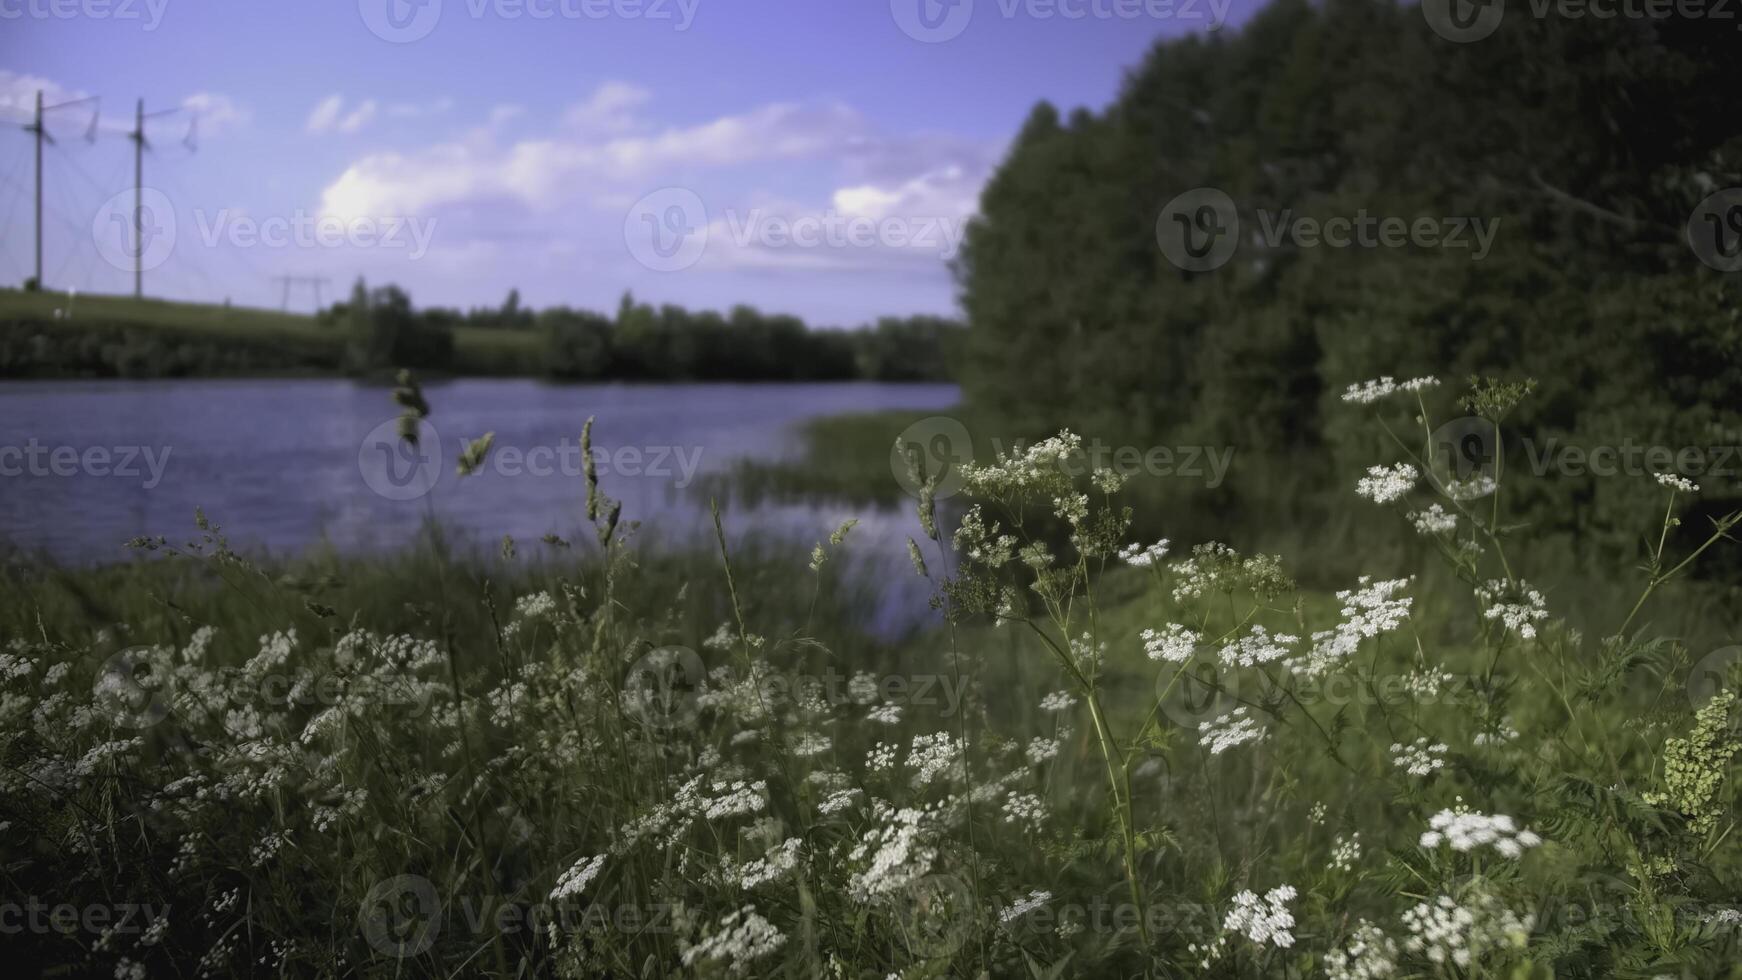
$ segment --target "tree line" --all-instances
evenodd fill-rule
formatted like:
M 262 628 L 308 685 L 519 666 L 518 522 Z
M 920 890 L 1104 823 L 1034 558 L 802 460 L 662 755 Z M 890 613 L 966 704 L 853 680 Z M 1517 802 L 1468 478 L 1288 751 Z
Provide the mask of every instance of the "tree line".
M 962 328 L 955 320 L 934 316 L 886 317 L 856 329 L 813 329 L 797 316 L 765 313 L 742 304 L 725 313 L 639 303 L 626 292 L 614 316 L 560 305 L 536 311 L 523 307 L 515 290 L 501 307 L 460 311 L 441 308 L 415 309 L 405 291 L 392 284 L 371 289 L 359 279 L 349 299 L 322 312 L 321 322 L 346 331 L 346 368 L 360 373 L 401 366 L 440 371 L 465 369 L 455 363 L 455 328 L 508 331 L 535 336 L 540 354 L 540 371 L 554 379 L 677 381 L 705 380 L 780 381 L 819 380 L 930 381 L 949 380 Z

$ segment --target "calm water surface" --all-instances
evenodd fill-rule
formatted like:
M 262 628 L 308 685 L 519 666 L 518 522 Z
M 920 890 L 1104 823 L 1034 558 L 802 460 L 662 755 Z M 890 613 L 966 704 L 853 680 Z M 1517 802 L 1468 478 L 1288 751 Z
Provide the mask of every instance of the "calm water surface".
M 548 385 L 526 380 L 461 380 L 425 387 L 433 410 L 420 452 L 411 453 L 393 439 L 390 388 L 339 380 L 15 382 L 0 386 L 0 541 L 74 564 L 124 559 L 123 542 L 138 535 L 166 535 L 172 543 L 189 539 L 196 506 L 221 525 L 237 549 L 286 554 L 323 542 L 350 551 L 397 547 L 413 540 L 427 513 L 488 543 L 511 534 L 528 550 L 548 531 L 573 539 L 585 518 L 579 437 L 585 418 L 595 415 L 594 443 L 603 489 L 624 503 L 624 520 L 643 520 L 654 537 L 680 538 L 708 525 L 708 475 L 728 472 L 735 461 L 779 459 L 801 451 L 795 427 L 814 416 L 888 408 L 943 410 L 956 403 L 959 391 L 951 385 Z M 914 522 L 911 509 L 822 504 L 726 504 L 729 530 L 789 535 L 806 548 L 845 516 L 861 517 L 870 546 L 899 552 Z M 483 473 L 461 480 L 453 472 L 460 444 L 491 430 L 497 439 Z

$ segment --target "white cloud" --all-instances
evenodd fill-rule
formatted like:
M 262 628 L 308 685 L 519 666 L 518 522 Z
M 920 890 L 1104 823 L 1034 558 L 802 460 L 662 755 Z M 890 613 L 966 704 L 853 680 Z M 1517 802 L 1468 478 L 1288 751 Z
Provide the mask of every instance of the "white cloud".
M 660 127 L 640 115 L 651 96 L 636 86 L 610 82 L 564 113 L 555 132 L 522 139 L 504 139 L 499 125 L 519 112 L 498 106 L 489 124 L 448 142 L 411 150 L 370 154 L 355 161 L 323 189 L 320 211 L 338 217 L 441 215 L 443 231 L 438 249 L 481 239 L 519 242 L 547 253 L 552 243 L 568 241 L 628 260 L 622 241 L 623 215 L 645 193 L 670 183 L 691 187 L 704 196 L 710 214 L 708 252 L 701 267 L 789 271 L 909 270 L 939 267 L 955 250 L 1000 148 L 939 135 L 885 135 L 853 107 L 837 102 L 775 103 L 701 122 Z M 879 222 L 876 241 L 844 247 L 783 247 L 745 229 L 766 220 L 831 227 L 856 218 Z M 827 191 L 807 201 L 793 199 L 790 184 L 809 170 Z
M 41 91 L 45 105 L 53 105 L 85 98 L 87 93 L 67 88 L 47 78 L 19 73 L 7 70 L 0 70 L 0 118 L 19 121 L 28 121 L 34 118 L 37 93 Z
M 651 93 L 645 89 L 626 82 L 611 81 L 600 85 L 586 101 L 570 107 L 564 114 L 563 121 L 566 127 L 579 134 L 619 134 L 635 128 L 638 123 L 633 112 L 652 98 Z
M 0 69 L 0 120 L 26 122 L 34 119 L 37 93 L 41 91 L 45 108 L 88 99 L 88 93 L 66 86 L 47 78 Z M 50 132 L 56 135 L 70 135 L 87 130 L 94 116 L 98 121 L 98 134 L 130 134 L 134 125 L 132 102 L 128 100 L 124 111 L 113 105 L 100 114 L 101 103 L 91 102 L 45 114 Z M 198 92 L 183 99 L 180 106 L 198 119 L 198 133 L 210 136 L 244 125 L 252 119 L 249 110 L 228 96 L 213 92 Z M 190 116 L 169 114 L 147 123 L 150 138 L 164 138 L 170 130 L 186 130 Z M 157 110 L 148 104 L 148 112 Z
M 321 101 L 311 112 L 304 127 L 308 133 L 317 134 L 335 130 L 347 134 L 354 134 L 371 122 L 379 110 L 379 104 L 373 99 L 366 99 L 346 113 L 346 100 L 342 95 L 336 94 Z
M 453 109 L 454 101 L 450 98 L 443 97 L 427 103 L 397 103 L 389 105 L 386 110 L 388 116 L 400 119 L 413 119 L 431 117 L 444 114 Z
M 305 130 L 311 134 L 324 132 L 332 128 L 337 121 L 343 109 L 344 99 L 342 95 L 334 94 L 321 101 L 311 112 L 305 124 Z
M 361 104 L 337 123 L 337 127 L 342 133 L 353 134 L 359 131 L 373 119 L 378 109 L 377 103 L 372 99 L 368 99 Z
M 184 99 L 182 105 L 198 118 L 199 132 L 206 136 L 215 135 L 226 130 L 247 124 L 252 118 L 251 112 L 225 95 L 209 92 L 198 92 Z

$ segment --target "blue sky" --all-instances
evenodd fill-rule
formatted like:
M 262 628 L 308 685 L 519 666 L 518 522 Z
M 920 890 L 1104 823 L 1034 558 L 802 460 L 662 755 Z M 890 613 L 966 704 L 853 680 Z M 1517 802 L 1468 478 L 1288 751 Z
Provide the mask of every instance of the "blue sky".
M 0 282 L 17 283 L 31 266 L 31 137 L 18 128 L 39 88 L 51 103 L 94 93 L 102 98 L 97 140 L 87 143 L 88 106 L 51 112 L 44 269 L 49 288 L 113 293 L 130 288 L 131 147 L 125 136 L 137 97 L 152 111 L 192 105 L 199 117 L 193 151 L 184 145 L 193 112 L 170 112 L 149 123 L 147 294 L 275 307 L 279 275 L 327 276 L 329 298 L 358 277 L 404 285 L 418 305 L 496 305 L 513 285 L 528 304 L 612 308 L 625 288 L 650 301 L 720 308 L 742 301 L 828 325 L 955 308 L 945 261 L 1006 143 L 1036 101 L 1101 108 L 1155 38 L 1244 20 L 1252 0 L 1064 0 L 323 0 L 0 0 Z

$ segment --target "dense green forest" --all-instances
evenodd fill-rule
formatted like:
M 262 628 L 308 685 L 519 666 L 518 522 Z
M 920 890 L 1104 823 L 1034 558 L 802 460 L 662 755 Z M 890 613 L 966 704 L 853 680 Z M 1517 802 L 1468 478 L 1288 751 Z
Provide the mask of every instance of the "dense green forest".
M 1496 33 L 1473 44 L 1438 37 L 1419 8 L 1378 0 L 1278 0 L 1241 29 L 1162 42 L 1127 77 L 1117 100 L 1100 113 L 1036 106 L 987 189 L 956 268 L 968 330 L 960 377 L 975 408 L 1034 433 L 1064 424 L 1125 439 L 1236 447 L 1232 494 L 1216 505 L 1245 518 L 1264 508 L 1304 509 L 1302 489 L 1324 488 L 1385 436 L 1352 430 L 1337 402 L 1348 383 L 1385 374 L 1540 378 L 1538 392 L 1502 428 L 1504 460 L 1545 445 L 1715 447 L 1742 445 L 1735 411 L 1742 402 L 1742 277 L 1733 272 L 1740 209 L 1712 213 L 1711 195 L 1742 183 L 1742 35 L 1728 19 L 1541 17 L 1510 9 Z M 1544 479 L 1524 506 L 1533 519 L 1566 534 L 1607 525 L 1654 492 L 1649 480 Z M 1455 243 L 1329 246 L 1291 223 L 1334 219 L 1430 221 L 1442 230 L 1489 229 L 1486 250 Z M 1209 214 L 1229 230 L 1233 253 L 1218 267 L 1181 268 L 1162 247 L 1177 221 L 1206 217 L 1193 203 L 1219 190 L 1233 206 Z M 1726 474 L 1713 472 L 1688 534 L 1709 530 L 1703 514 L 1735 506 L 1735 459 Z M 1631 549 L 1633 538 L 1591 538 L 1606 547 Z

